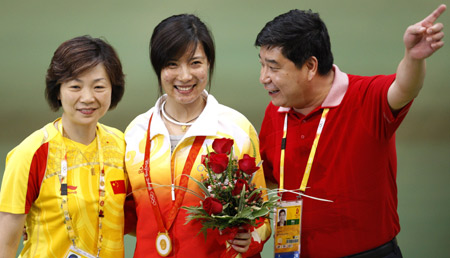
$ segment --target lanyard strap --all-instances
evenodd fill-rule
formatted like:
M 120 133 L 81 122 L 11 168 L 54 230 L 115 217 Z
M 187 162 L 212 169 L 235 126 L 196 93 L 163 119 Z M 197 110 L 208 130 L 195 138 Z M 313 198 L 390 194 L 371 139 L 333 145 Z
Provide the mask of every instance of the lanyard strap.
M 61 190 L 62 203 L 61 207 L 63 211 L 64 215 L 64 220 L 69 237 L 72 243 L 76 248 L 76 235 L 74 231 L 72 220 L 70 215 L 68 206 L 67 179 L 68 166 L 67 161 L 67 152 L 65 144 L 63 138 L 62 145 L 63 152 L 64 154 L 61 160 L 61 172 L 60 176 Z M 104 167 L 103 152 L 101 144 L 100 135 L 100 130 L 97 128 L 96 132 L 97 144 L 99 156 L 100 169 L 99 184 L 99 194 L 98 229 L 97 252 L 97 256 L 98 258 L 102 247 L 102 242 L 103 238 L 102 233 L 102 220 L 104 216 L 105 192 L 105 174 Z M 64 139 L 63 132 L 62 119 L 58 123 L 58 128 L 61 135 Z M 80 149 L 80 154 L 84 156 Z M 87 163 L 90 161 L 86 159 Z
M 190 175 L 193 166 L 203 143 L 206 137 L 204 136 L 196 136 L 193 144 L 190 150 L 185 164 L 182 173 L 183 175 L 180 180 L 180 186 L 182 189 L 176 189 L 176 199 L 174 204 L 169 212 L 167 219 L 167 225 L 165 225 L 162 216 L 156 194 L 151 184 L 150 169 L 150 156 L 151 148 L 150 127 L 153 115 L 153 113 L 149 120 L 146 141 L 143 167 L 145 180 L 147 186 L 147 190 L 154 214 L 157 221 L 159 232 L 168 232 L 170 229 L 179 211 L 183 201 L 186 191 L 182 190 L 187 187 L 189 179 L 187 175 Z M 171 165 L 171 171 L 174 175 L 174 160 L 172 156 Z
M 283 132 L 283 136 L 281 146 L 280 166 L 280 189 L 284 189 L 284 167 L 285 155 L 286 143 L 287 131 L 288 113 L 286 113 L 284 121 Z
M 317 129 L 316 134 L 309 156 L 300 188 L 300 192 L 305 192 L 309 178 L 316 151 L 321 134 L 326 121 L 327 115 L 329 111 L 329 107 L 323 110 L 321 118 Z M 285 153 L 287 133 L 288 113 L 286 113 L 285 116 L 283 130 L 283 135 L 281 147 L 280 164 L 280 189 L 283 190 L 284 188 L 284 173 Z

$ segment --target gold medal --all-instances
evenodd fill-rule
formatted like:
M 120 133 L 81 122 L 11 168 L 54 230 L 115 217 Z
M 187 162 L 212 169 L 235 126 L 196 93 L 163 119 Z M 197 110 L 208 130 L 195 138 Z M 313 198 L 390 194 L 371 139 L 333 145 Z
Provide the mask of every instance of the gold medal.
M 159 232 L 157 237 L 156 240 L 156 248 L 159 255 L 164 257 L 168 256 L 171 252 L 172 248 L 171 240 L 168 233 L 167 232 L 163 233 Z

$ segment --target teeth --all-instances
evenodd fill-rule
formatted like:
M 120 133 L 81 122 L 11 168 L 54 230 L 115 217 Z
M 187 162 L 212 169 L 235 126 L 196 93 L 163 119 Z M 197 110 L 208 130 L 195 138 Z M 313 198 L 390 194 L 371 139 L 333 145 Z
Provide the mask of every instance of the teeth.
M 192 86 L 187 86 L 189 87 L 181 86 L 175 86 L 178 90 L 183 91 L 188 91 L 192 89 L 194 87 Z
M 92 113 L 96 110 L 94 109 L 79 109 L 80 112 L 84 114 Z

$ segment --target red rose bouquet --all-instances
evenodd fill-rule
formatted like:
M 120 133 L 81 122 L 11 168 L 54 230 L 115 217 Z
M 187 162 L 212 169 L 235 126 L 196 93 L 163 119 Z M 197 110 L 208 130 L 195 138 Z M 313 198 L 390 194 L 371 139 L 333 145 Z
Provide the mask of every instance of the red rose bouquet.
M 202 227 L 201 232 L 206 236 L 207 229 L 217 229 L 226 234 L 230 232 L 237 233 L 238 228 L 241 227 L 248 229 L 255 226 L 258 219 L 264 217 L 268 217 L 269 214 L 277 204 L 279 198 L 276 194 L 264 199 L 266 194 L 262 191 L 267 189 L 256 188 L 252 181 L 254 174 L 259 168 L 260 164 L 255 164 L 255 158 L 245 154 L 242 159 L 238 160 L 233 157 L 233 145 L 234 141 L 231 139 L 223 138 L 214 140 L 212 146 L 213 151 L 208 151 L 208 155 L 202 157 L 202 163 L 205 168 L 206 174 L 200 181 L 190 177 L 193 180 L 198 184 L 204 195 L 200 202 L 200 206 L 182 207 L 188 211 L 187 223 L 192 220 L 196 220 L 202 223 Z

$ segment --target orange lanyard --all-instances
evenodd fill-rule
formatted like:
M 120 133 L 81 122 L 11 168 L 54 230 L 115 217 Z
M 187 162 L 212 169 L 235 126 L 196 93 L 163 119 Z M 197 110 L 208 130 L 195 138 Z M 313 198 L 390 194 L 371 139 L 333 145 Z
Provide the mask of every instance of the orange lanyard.
M 189 179 L 186 175 L 190 175 L 193 166 L 206 136 L 198 136 L 196 137 L 188 155 L 187 159 L 182 172 L 183 175 L 180 180 L 180 187 L 183 189 L 175 189 L 176 194 L 175 203 L 169 212 L 167 219 L 167 223 L 165 226 L 162 216 L 157 198 L 154 190 L 152 186 L 150 174 L 150 153 L 151 149 L 150 128 L 151 123 L 153 115 L 149 119 L 146 141 L 143 167 L 144 171 L 144 175 L 148 193 L 153 210 L 158 224 L 158 228 L 161 233 L 166 232 L 170 229 L 179 211 L 183 201 L 186 191 L 181 190 L 187 188 L 188 183 Z M 171 170 L 173 175 L 174 169 L 174 165 L 171 161 Z
M 326 121 L 327 115 L 329 111 L 329 107 L 323 110 L 321 118 L 317 129 L 316 134 L 310 153 L 305 170 L 301 185 L 299 189 L 301 192 L 305 192 L 309 178 L 316 151 L 321 134 Z M 288 113 L 286 113 L 285 116 L 283 130 L 283 135 L 281 147 L 280 162 L 280 190 L 284 190 L 284 170 L 286 141 L 287 137 L 287 133 Z

